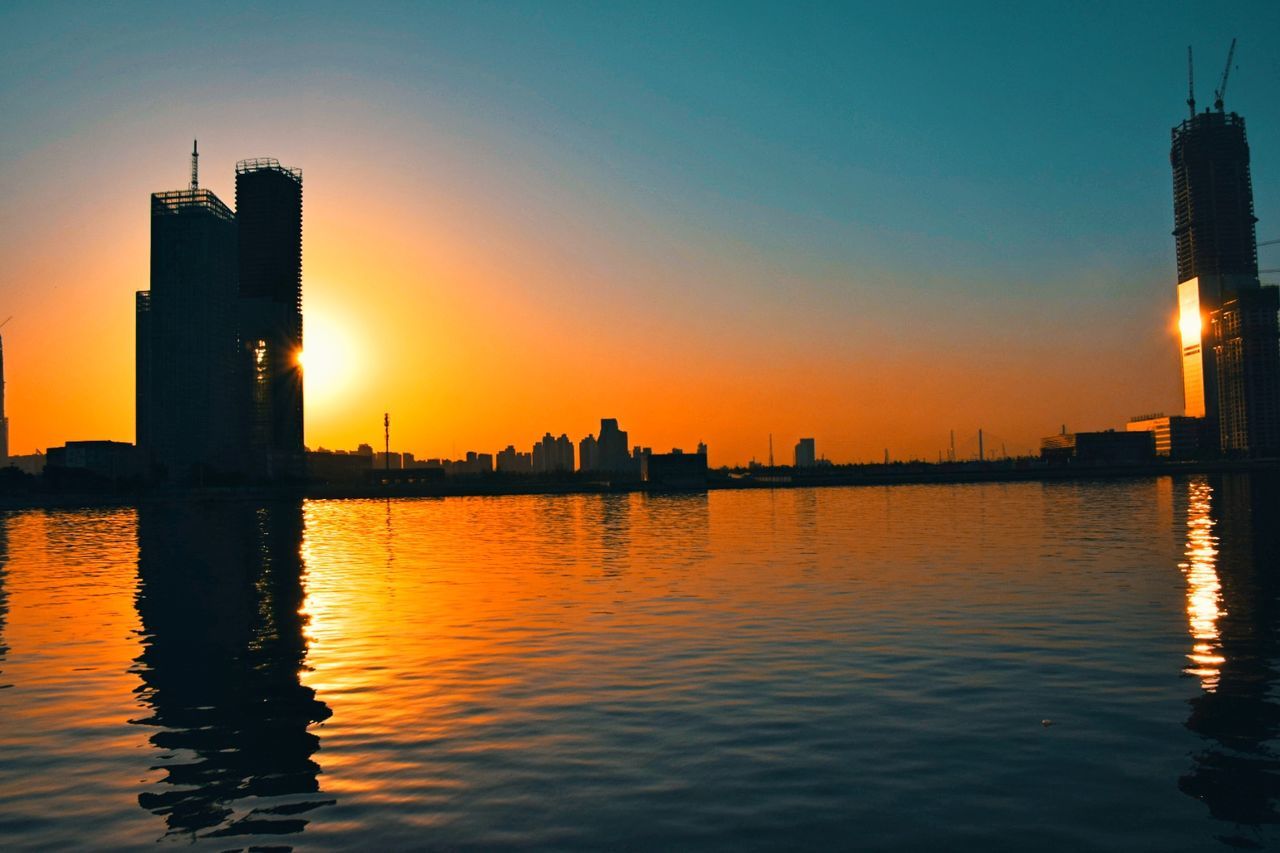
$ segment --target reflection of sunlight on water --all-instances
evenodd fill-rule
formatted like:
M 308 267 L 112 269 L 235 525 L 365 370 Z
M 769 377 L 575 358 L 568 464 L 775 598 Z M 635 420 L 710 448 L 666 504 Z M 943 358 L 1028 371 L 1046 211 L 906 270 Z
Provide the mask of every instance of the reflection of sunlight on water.
M 1186 562 L 1178 564 L 1187 579 L 1187 611 L 1190 633 L 1194 641 L 1189 658 L 1191 664 L 1183 671 L 1200 678 L 1203 689 L 1209 692 L 1215 691 L 1219 680 L 1219 670 L 1225 659 L 1221 654 L 1218 619 L 1226 613 L 1221 608 L 1221 587 L 1216 569 L 1217 539 L 1213 532 L 1214 522 L 1210 515 L 1212 488 L 1204 479 L 1190 481 L 1187 521 Z

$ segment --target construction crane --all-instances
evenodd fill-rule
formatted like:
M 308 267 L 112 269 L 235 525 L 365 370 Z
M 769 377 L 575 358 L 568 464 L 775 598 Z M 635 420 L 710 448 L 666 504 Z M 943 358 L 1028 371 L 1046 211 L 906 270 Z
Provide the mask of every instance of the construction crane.
M 1237 40 L 1233 38 L 1229 51 L 1226 64 L 1219 87 L 1215 92 L 1215 98 L 1214 107 L 1219 112 L 1224 112 L 1224 101 L 1228 80 Z
M 1193 66 L 1192 45 L 1188 45 L 1187 50 L 1188 80 L 1188 98 L 1186 102 L 1189 108 L 1191 118 L 1195 117 L 1194 77 Z
M 7 324 L 9 321 L 13 319 L 13 315 L 11 315 L 2 322 L 0 322 L 0 328 L 4 328 L 2 327 Z

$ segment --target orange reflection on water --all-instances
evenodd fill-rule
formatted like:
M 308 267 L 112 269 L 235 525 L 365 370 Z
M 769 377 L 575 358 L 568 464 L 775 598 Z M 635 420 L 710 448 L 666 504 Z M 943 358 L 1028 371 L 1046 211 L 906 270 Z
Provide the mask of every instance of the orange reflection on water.
M 1220 669 L 1226 658 L 1222 655 L 1218 621 L 1223 616 L 1221 586 L 1216 567 L 1218 540 L 1213 530 L 1215 523 L 1210 514 L 1213 488 L 1206 480 L 1200 479 L 1189 482 L 1187 522 L 1186 562 L 1178 564 L 1187 581 L 1187 613 L 1190 633 L 1193 639 L 1192 651 L 1187 656 L 1191 663 L 1184 671 L 1199 678 L 1203 689 L 1209 692 L 1215 691 L 1218 684 Z

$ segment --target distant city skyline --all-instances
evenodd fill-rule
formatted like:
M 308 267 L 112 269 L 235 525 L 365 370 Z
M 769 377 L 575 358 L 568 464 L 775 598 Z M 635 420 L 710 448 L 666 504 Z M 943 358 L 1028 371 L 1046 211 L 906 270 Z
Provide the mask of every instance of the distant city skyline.
M 230 197 L 229 164 L 265 152 L 309 170 L 303 273 L 308 346 L 306 444 L 343 448 L 378 439 L 381 411 L 395 411 L 403 444 L 424 456 L 449 456 L 464 447 L 503 448 L 517 435 L 586 435 L 608 411 L 654 448 L 707 440 L 716 464 L 744 463 L 812 435 L 831 461 L 937 456 L 953 428 L 962 441 L 983 429 L 1013 452 L 1033 452 L 1039 438 L 1065 421 L 1071 429 L 1120 427 L 1138 411 L 1181 412 L 1166 133 L 1185 113 L 1185 45 L 1195 44 L 1201 103 L 1207 103 L 1232 35 L 1239 35 L 1230 106 L 1249 118 L 1260 238 L 1280 237 L 1280 111 L 1273 98 L 1276 61 L 1257 34 L 1280 29 L 1280 13 L 1269 3 L 1219 10 L 1174 3 L 1157 11 L 1119 10 L 1099 29 L 1088 9 L 974 16 L 944 7 L 925 12 L 744 6 L 650 12 L 596 9 L 563 18 L 528 7 L 361 11 L 314 7 L 255 18 L 251 44 L 235 6 L 193 18 L 179 13 L 116 15 L 89 6 L 58 16 L 34 7 L 0 11 L 0 72 L 7 111 L 0 182 L 5 191 L 0 298 L 4 304 L 11 453 L 20 454 L 82 438 L 133 440 L 132 292 L 145 287 L 149 254 L 144 193 L 185 183 L 185 150 L 198 135 L 213 192 Z M 1266 248 L 1259 266 L 1280 268 L 1280 247 Z

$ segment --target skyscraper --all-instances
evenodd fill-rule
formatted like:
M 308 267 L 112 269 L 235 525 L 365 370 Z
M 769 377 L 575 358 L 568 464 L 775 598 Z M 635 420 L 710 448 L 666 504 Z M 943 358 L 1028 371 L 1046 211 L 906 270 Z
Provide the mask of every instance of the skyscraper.
M 236 258 L 236 228 L 234 214 L 211 192 L 198 187 L 193 150 L 192 183 L 186 190 L 154 193 L 151 197 L 150 290 L 136 294 L 137 371 L 136 420 L 137 443 L 150 473 L 175 481 L 200 481 L 210 472 L 230 470 L 236 460 L 234 360 L 235 356 Z
M 9 424 L 5 407 L 5 386 L 4 379 L 3 346 L 2 339 L 0 339 L 0 464 L 7 465 L 9 456 Z
M 628 448 L 628 435 L 626 431 L 620 431 L 616 418 L 602 418 L 600 432 L 597 441 L 597 462 L 598 470 L 609 472 L 619 472 L 630 471 L 633 467 Z
M 1225 297 L 1221 307 L 1212 314 L 1212 341 L 1218 372 L 1220 443 L 1223 452 L 1232 455 L 1280 455 L 1280 329 L 1277 324 L 1280 296 L 1275 286 L 1240 288 Z
M 1177 254 L 1179 319 L 1185 415 L 1205 418 L 1205 445 L 1233 453 L 1257 453 L 1269 441 L 1261 434 L 1251 438 L 1252 425 L 1264 423 L 1243 413 L 1270 411 L 1277 403 L 1263 398 L 1276 383 L 1269 376 L 1280 371 L 1280 359 L 1265 355 L 1275 349 L 1276 315 L 1267 298 L 1259 294 L 1255 225 L 1249 151 L 1243 118 L 1222 108 L 1225 75 L 1212 111 L 1194 112 L 1194 97 L 1188 99 L 1192 115 L 1172 130 L 1171 164 L 1173 173 L 1175 241 Z M 1233 306 L 1228 317 L 1220 314 L 1228 302 Z
M 300 358 L 303 346 L 301 261 L 302 215 L 302 175 L 299 169 L 285 167 L 273 159 L 241 160 L 236 167 L 236 196 L 239 249 L 239 371 L 242 377 L 242 429 L 251 472 L 255 477 L 272 479 L 302 476 L 305 469 L 303 437 L 303 388 Z

